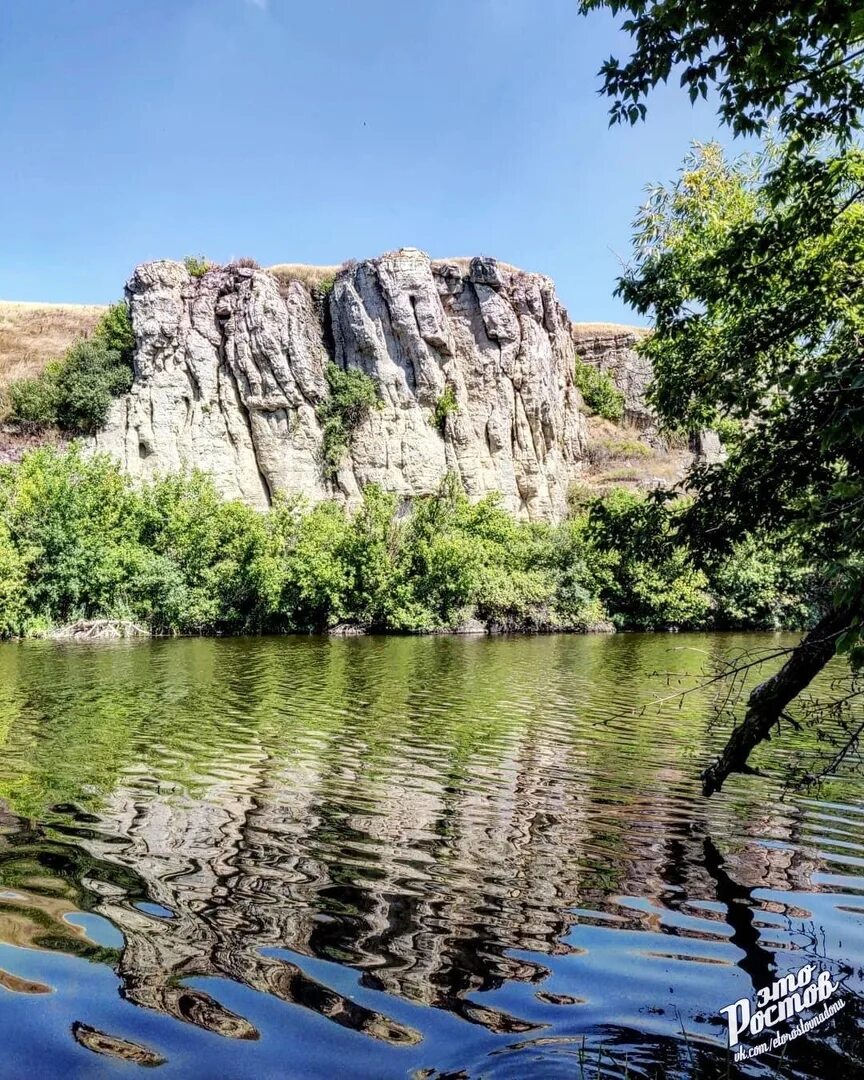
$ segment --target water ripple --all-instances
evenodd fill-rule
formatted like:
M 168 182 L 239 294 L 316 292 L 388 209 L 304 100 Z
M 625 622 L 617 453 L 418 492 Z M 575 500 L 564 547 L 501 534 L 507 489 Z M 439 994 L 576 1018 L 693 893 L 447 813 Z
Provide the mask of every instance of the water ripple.
M 697 773 L 721 737 L 708 727 L 709 698 L 645 709 L 713 655 L 754 643 L 754 638 L 621 635 L 613 638 L 287 640 L 279 639 L 0 646 L 0 988 L 0 1029 L 5 1040 L 0 1075 L 88 1076 L 161 1063 L 160 1075 L 190 1078 L 283 1076 L 286 1062 L 302 1077 L 678 1077 L 727 1075 L 722 1007 L 808 961 L 829 967 L 842 982 L 847 1006 L 832 1025 L 790 1045 L 783 1060 L 755 1059 L 733 1075 L 808 1077 L 864 1075 L 859 1059 L 864 929 L 864 803 L 859 781 L 837 781 L 823 797 L 784 797 L 778 764 L 817 745 L 806 731 L 767 755 L 767 778 L 737 782 L 708 803 L 699 795 Z

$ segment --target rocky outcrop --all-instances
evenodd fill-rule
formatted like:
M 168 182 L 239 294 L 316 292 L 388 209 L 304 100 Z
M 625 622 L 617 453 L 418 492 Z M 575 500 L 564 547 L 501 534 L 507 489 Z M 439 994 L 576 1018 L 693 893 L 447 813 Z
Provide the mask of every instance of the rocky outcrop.
M 216 268 L 194 278 L 181 263 L 162 261 L 139 266 L 126 287 L 137 344 L 134 389 L 116 402 L 95 445 L 117 456 L 131 474 L 148 476 L 198 465 L 212 474 L 221 492 L 264 508 L 277 493 L 300 493 L 314 500 L 334 497 L 354 506 L 370 482 L 407 497 L 434 492 L 448 471 L 457 474 L 470 498 L 498 491 L 509 510 L 529 519 L 551 519 L 565 513 L 568 489 L 584 468 L 586 432 L 582 401 L 573 379 L 574 345 L 581 345 L 549 279 L 514 269 L 489 258 L 435 263 L 417 249 L 405 249 L 341 269 L 326 296 L 302 281 L 278 281 L 270 272 L 243 266 Z M 381 401 L 354 433 L 349 450 L 329 481 L 322 466 L 322 432 L 317 410 L 328 395 L 327 364 L 361 370 L 375 381 Z M 623 373 L 630 362 L 624 337 L 615 337 L 613 352 Z M 436 406 L 446 391 L 457 409 L 436 420 Z M 635 385 L 627 406 L 639 396 Z
M 572 324 L 571 332 L 576 354 L 584 362 L 599 368 L 610 376 L 624 396 L 625 422 L 642 429 L 654 428 L 655 418 L 645 401 L 646 392 L 652 377 L 651 363 L 635 351 L 635 347 L 647 331 L 639 328 L 602 323 Z
M 148 476 L 197 466 L 212 474 L 222 493 L 265 507 L 276 491 L 300 491 L 317 499 L 327 495 L 318 458 L 320 432 L 314 409 L 326 394 L 325 370 L 327 359 L 321 316 L 308 289 L 297 282 L 281 291 L 275 279 L 265 272 L 247 268 L 215 269 L 195 279 L 181 263 L 162 261 L 138 266 L 126 287 L 136 340 L 135 381 L 131 392 L 114 403 L 104 430 L 97 435 L 96 446 L 116 455 L 131 474 Z

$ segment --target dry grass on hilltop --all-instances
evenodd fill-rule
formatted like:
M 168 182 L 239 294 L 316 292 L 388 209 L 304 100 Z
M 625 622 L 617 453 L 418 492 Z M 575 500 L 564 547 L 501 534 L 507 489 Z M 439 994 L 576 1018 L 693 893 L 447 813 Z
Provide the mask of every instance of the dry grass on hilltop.
M 647 328 L 621 324 L 602 322 L 574 322 L 571 324 L 574 337 L 581 339 L 592 338 L 604 338 L 610 336 L 619 336 L 625 334 L 632 334 L 638 337 L 643 336 L 649 332 Z
M 0 301 L 0 389 L 13 380 L 38 374 L 50 360 L 60 357 L 70 345 L 91 332 L 107 307 L 96 305 L 74 305 L 10 302 Z
M 652 444 L 637 427 L 613 423 L 597 416 L 586 417 L 588 439 L 584 482 L 593 489 L 602 491 L 614 487 L 626 487 L 637 490 L 649 490 L 659 486 L 671 487 L 684 478 L 692 460 L 692 453 L 686 444 Z
M 458 256 L 449 258 L 436 258 L 430 260 L 433 268 L 445 266 L 449 265 L 456 266 L 464 276 L 468 275 L 473 257 Z M 502 272 L 519 273 L 525 272 L 523 270 L 509 263 L 496 259 L 497 266 Z
M 314 265 L 290 263 L 277 264 L 266 268 L 281 284 L 286 285 L 293 281 L 298 281 L 310 288 L 321 288 L 330 284 L 338 274 L 354 261 L 337 265 Z M 468 275 L 471 257 L 455 257 L 443 259 L 430 259 L 433 269 L 447 265 L 456 266 L 464 276 Z M 498 267 L 505 272 L 520 273 L 519 268 L 498 260 Z
M 337 275 L 343 268 L 343 264 L 337 265 L 312 265 L 288 263 L 274 265 L 267 268 L 268 272 L 274 276 L 282 285 L 287 285 L 296 280 L 311 289 L 319 289 L 332 283 Z

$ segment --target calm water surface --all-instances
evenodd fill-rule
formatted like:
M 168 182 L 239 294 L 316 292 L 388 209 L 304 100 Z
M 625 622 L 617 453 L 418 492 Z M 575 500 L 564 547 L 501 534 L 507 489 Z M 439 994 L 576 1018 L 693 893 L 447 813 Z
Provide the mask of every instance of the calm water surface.
M 155 1064 L 160 1076 L 190 1078 L 470 1078 L 771 1076 L 851 1078 L 861 1076 L 864 944 L 864 784 L 839 780 L 817 795 L 784 797 L 778 774 L 793 756 L 821 749 L 811 732 L 790 733 L 761 759 L 772 777 L 740 779 L 706 803 L 695 778 L 720 737 L 708 731 L 709 691 L 640 711 L 735 649 L 773 646 L 777 637 L 622 635 L 616 637 L 197 640 L 87 645 L 36 643 L 0 647 L 0 1077 L 130 1077 Z M 847 1004 L 836 1018 L 788 1046 L 784 1056 L 737 1066 L 728 1059 L 722 1007 L 810 961 L 832 970 Z

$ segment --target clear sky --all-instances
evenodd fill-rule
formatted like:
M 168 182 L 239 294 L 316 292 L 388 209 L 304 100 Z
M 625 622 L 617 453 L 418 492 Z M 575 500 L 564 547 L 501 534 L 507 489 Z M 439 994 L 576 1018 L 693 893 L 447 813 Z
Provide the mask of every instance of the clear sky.
M 597 70 L 604 57 L 627 48 L 606 16 L 580 17 L 574 0 L 125 0 L 4 0 L 0 17 L 0 298 L 102 303 L 118 297 L 132 265 L 145 259 L 201 254 L 218 261 L 250 255 L 264 265 L 280 262 L 337 263 L 404 246 L 418 246 L 436 257 L 485 254 L 552 275 L 573 319 L 635 321 L 612 293 L 615 276 L 629 248 L 630 223 L 647 182 L 673 176 L 690 141 L 717 136 L 713 110 L 703 104 L 694 110 L 677 87 L 659 92 L 650 101 L 648 122 L 635 128 L 607 128 L 607 102 L 597 95 Z

